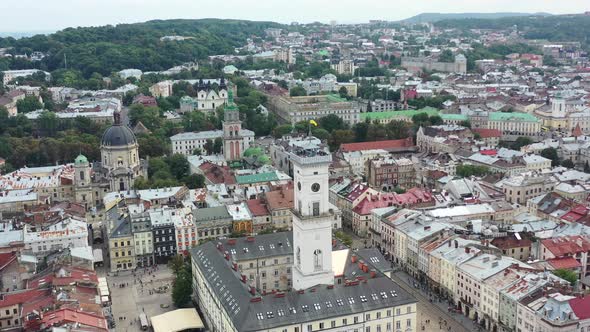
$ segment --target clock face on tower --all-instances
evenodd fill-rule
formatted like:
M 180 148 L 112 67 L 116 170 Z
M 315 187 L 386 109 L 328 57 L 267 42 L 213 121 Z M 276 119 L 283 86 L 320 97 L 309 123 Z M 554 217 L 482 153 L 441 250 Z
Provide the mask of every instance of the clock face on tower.
M 297 186 L 299 191 L 301 191 L 301 182 L 298 182 Z
M 311 190 L 314 192 L 318 192 L 320 189 L 320 185 L 318 183 L 314 183 L 313 185 L 312 183 Z

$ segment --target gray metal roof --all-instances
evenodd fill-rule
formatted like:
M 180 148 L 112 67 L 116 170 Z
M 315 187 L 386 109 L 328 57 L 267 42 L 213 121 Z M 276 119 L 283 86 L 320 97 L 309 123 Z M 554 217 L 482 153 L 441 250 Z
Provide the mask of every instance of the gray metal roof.
M 218 207 L 201 208 L 193 211 L 193 217 L 195 222 L 206 221 L 226 219 L 232 219 L 231 216 L 227 210 L 226 206 L 216 206 Z
M 240 273 L 235 271 L 231 267 L 231 261 L 224 259 L 225 248 L 217 249 L 215 242 L 208 242 L 191 250 L 191 258 L 200 269 L 238 331 L 254 331 L 275 328 L 296 323 L 302 323 L 346 315 L 362 313 L 366 311 L 392 307 L 417 302 L 414 298 L 390 279 L 379 274 L 376 278 L 371 278 L 361 281 L 356 285 L 347 286 L 343 285 L 335 285 L 332 289 L 325 285 L 319 285 L 300 294 L 294 291 L 286 292 L 283 298 L 272 294 L 262 296 L 261 302 L 250 302 L 253 297 L 248 291 L 248 285 L 240 281 Z M 270 237 L 275 241 L 279 238 Z
M 264 258 L 269 257 L 278 256 L 293 255 L 292 238 L 292 232 L 280 232 L 276 233 L 260 235 L 254 237 L 245 237 L 230 239 L 219 240 L 223 247 L 223 251 L 228 251 L 232 256 L 235 261 L 239 261 Z
M 133 144 L 137 142 L 135 135 L 133 133 L 127 126 L 119 124 L 115 124 L 107 129 L 104 133 L 101 140 L 101 145 L 106 146 L 125 146 Z

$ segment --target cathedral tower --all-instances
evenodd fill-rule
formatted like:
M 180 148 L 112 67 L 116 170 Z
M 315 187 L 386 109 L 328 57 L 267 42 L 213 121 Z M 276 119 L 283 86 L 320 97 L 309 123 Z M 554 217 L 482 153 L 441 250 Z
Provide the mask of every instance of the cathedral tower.
M 74 165 L 75 174 L 74 179 L 74 183 L 75 201 L 80 203 L 84 205 L 87 210 L 90 206 L 94 206 L 94 202 L 92 186 L 91 171 L 91 166 L 88 160 L 84 155 L 80 154 L 75 160 Z
M 294 256 L 293 281 L 293 287 L 297 290 L 305 289 L 322 284 L 334 284 L 334 279 L 332 268 L 332 225 L 335 213 L 329 208 L 329 174 L 328 167 L 332 160 L 331 155 L 318 149 L 310 150 L 301 149 L 289 154 L 293 163 L 294 187 L 293 231 Z
M 232 161 L 241 159 L 245 148 L 244 145 L 244 140 L 240 133 L 242 123 L 239 116 L 239 110 L 233 100 L 233 93 L 231 89 L 228 90 L 228 100 L 224 110 L 223 133 L 223 144 L 224 156 L 226 161 Z

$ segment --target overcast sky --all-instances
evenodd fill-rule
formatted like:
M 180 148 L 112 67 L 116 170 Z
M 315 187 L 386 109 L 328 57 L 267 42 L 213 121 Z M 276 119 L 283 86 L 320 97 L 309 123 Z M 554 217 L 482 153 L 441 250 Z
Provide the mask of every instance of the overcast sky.
M 57 30 L 67 27 L 92 26 L 110 24 L 140 22 L 155 19 L 186 18 L 230 18 L 254 20 L 268 20 L 286 23 L 294 21 L 303 22 L 319 21 L 327 23 L 332 20 L 343 23 L 365 22 L 371 19 L 400 20 L 424 12 L 547 12 L 556 14 L 571 13 L 578 13 L 590 10 L 590 0 L 404 0 L 222 0 L 0 0 L 0 32 L 38 31 Z

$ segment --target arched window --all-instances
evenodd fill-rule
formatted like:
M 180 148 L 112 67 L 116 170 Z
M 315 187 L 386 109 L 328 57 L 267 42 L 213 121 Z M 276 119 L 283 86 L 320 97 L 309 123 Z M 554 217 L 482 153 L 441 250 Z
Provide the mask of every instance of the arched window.
M 296 253 L 296 260 L 297 266 L 300 266 L 301 264 L 301 256 L 300 249 L 298 246 Z
M 321 271 L 322 269 L 323 261 L 322 252 L 320 249 L 316 249 L 314 252 L 314 270 L 317 271 Z
M 80 171 L 80 180 L 85 180 L 85 175 L 84 171 Z

